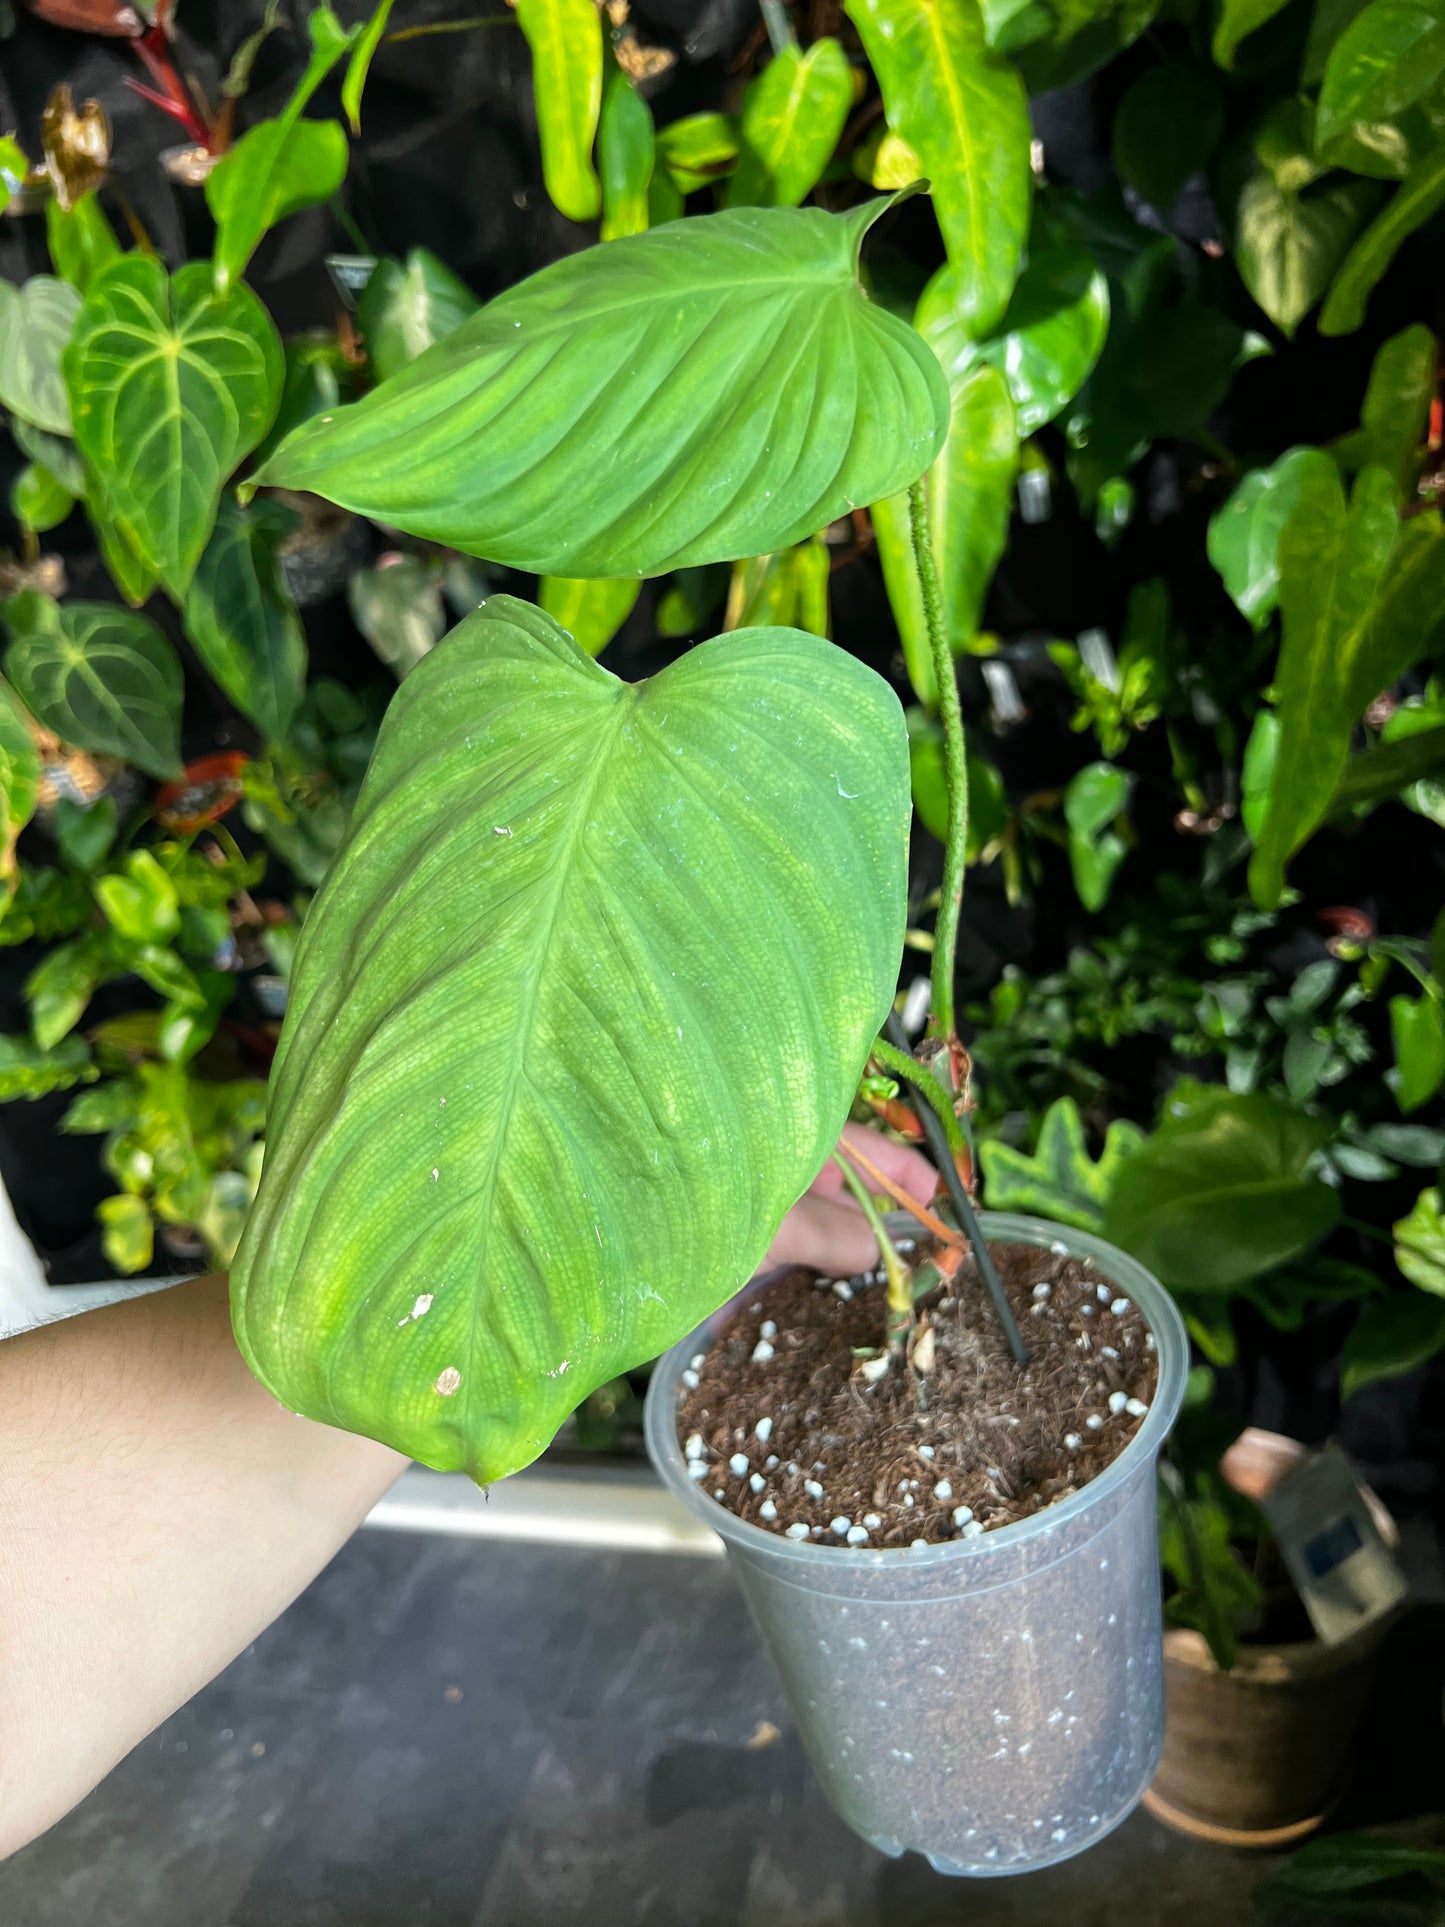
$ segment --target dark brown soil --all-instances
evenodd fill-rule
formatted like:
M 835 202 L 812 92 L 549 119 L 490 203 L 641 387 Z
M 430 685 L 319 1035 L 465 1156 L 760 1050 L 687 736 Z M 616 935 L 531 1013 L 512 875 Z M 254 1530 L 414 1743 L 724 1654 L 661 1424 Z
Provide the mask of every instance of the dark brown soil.
M 821 1543 L 893 1547 L 965 1537 L 1024 1518 L 1084 1487 L 1111 1463 L 1136 1432 L 1158 1384 L 1154 1341 L 1137 1306 L 1117 1294 L 1089 1261 L 1022 1244 L 995 1244 L 991 1252 L 1032 1354 L 1026 1368 L 1015 1365 L 970 1256 L 953 1286 L 941 1287 L 920 1305 L 914 1358 L 933 1356 L 927 1373 L 895 1361 L 879 1376 L 884 1314 L 882 1285 L 868 1279 L 835 1281 L 800 1268 L 785 1273 L 747 1300 L 712 1350 L 691 1360 L 679 1413 L 679 1435 L 695 1478 L 724 1507 L 763 1529 Z

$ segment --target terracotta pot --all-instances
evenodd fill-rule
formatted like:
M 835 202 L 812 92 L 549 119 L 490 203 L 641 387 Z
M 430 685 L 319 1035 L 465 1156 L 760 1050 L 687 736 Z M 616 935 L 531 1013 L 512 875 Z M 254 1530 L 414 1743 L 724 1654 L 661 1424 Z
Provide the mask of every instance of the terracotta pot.
M 1241 1645 L 1236 1666 L 1225 1674 L 1218 1669 L 1201 1634 L 1176 1627 L 1165 1633 L 1166 1737 L 1158 1770 L 1143 1803 L 1156 1819 L 1194 1837 L 1238 1847 L 1274 1848 L 1303 1838 L 1317 1829 L 1346 1790 L 1353 1740 L 1368 1699 L 1381 1641 L 1379 1626 L 1336 1646 L 1313 1640 L 1284 1645 Z M 1224 1475 L 1236 1489 L 1257 1500 L 1304 1455 L 1305 1447 L 1280 1435 L 1248 1428 L 1221 1462 Z M 1387 1543 L 1397 1537 L 1393 1522 L 1375 1495 L 1368 1494 L 1371 1511 Z

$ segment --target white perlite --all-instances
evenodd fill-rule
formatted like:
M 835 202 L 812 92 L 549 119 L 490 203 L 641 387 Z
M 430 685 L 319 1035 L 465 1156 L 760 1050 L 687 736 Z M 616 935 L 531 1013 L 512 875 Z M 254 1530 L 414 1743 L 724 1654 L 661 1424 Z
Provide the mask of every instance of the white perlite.
M 772 1522 L 777 1516 L 777 1510 L 775 1502 L 770 1498 L 763 1500 L 759 1507 L 759 1517 Z
M 1145 1402 L 1135 1397 L 1127 1400 L 1125 1407 L 1126 1413 L 1132 1417 L 1141 1418 L 1147 1414 L 1149 1407 Z
M 754 1428 L 755 1437 L 761 1442 L 766 1443 L 770 1438 L 773 1428 L 773 1421 L 771 1417 L 764 1417 L 758 1421 Z
M 1070 1453 L 1080 1451 L 1082 1444 L 1082 1440 L 1079 1434 L 1071 1432 L 1065 1435 L 1063 1444 Z
M 807 1496 L 817 1501 L 821 1501 L 824 1496 L 824 1488 L 817 1480 L 807 1479 L 804 1483 L 804 1490 Z
M 1093 1432 L 1102 1429 L 1104 1422 L 1102 1415 L 1095 1413 L 1089 1415 L 1085 1421 L 1086 1427 Z
M 1131 1309 L 1131 1300 L 1126 1297 L 1118 1297 L 1113 1300 L 1111 1307 L 1112 1312 L 1117 1316 L 1123 1316 Z
M 769 1340 L 776 1338 L 778 1329 L 775 1321 L 768 1319 L 760 1327 L 759 1334 L 762 1339 Z
M 868 1536 L 868 1530 L 860 1524 L 852 1526 L 848 1529 L 845 1536 L 847 1545 L 854 1546 L 866 1543 Z
M 942 1479 L 935 1483 L 933 1490 L 934 1497 L 941 1500 L 947 1500 L 952 1497 L 953 1489 L 951 1483 L 948 1479 Z
M 953 1524 L 957 1527 L 961 1528 L 967 1525 L 972 1521 L 974 1516 L 971 1508 L 966 1505 L 960 1505 L 954 1508 L 952 1515 Z
M 759 1363 L 768 1361 L 775 1355 L 773 1346 L 766 1338 L 760 1338 L 752 1353 L 752 1362 Z
M 809 1538 L 810 1529 L 805 1523 L 795 1522 L 787 1527 L 785 1536 L 796 1541 Z
M 761 1474 L 755 1472 L 750 1475 L 749 1482 L 750 1489 L 756 1494 L 764 1491 L 766 1482 Z
M 729 1460 L 729 1468 L 736 1477 L 743 1477 L 749 1472 L 749 1461 L 746 1456 L 740 1453 L 734 1453 Z
M 839 1515 L 830 1521 L 829 1530 L 840 1536 L 846 1536 L 851 1528 L 852 1522 L 846 1515 Z
M 690 1460 L 700 1459 L 704 1454 L 706 1449 L 704 1441 L 700 1433 L 695 1432 L 688 1437 L 685 1446 L 685 1456 Z
M 1110 1394 L 1108 1402 L 1110 1415 L 1117 1416 L 1123 1413 L 1128 1402 L 1127 1395 L 1121 1391 L 1116 1391 Z

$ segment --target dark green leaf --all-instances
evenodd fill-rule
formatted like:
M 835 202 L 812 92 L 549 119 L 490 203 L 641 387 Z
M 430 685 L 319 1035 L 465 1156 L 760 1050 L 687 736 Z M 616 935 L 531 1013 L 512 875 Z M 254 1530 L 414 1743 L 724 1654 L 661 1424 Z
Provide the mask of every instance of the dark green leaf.
M 70 284 L 83 296 L 91 284 L 121 254 L 120 246 L 95 194 L 92 190 L 80 196 L 68 211 L 55 196 L 47 200 L 45 210 L 48 249 L 56 275 Z
M 372 62 L 385 32 L 394 0 L 380 0 L 355 42 L 342 83 L 341 100 L 353 135 L 360 134 L 362 98 Z
M 605 73 L 597 139 L 597 159 L 602 207 L 601 240 L 606 241 L 645 231 L 651 223 L 649 194 L 656 158 L 654 123 L 650 106 L 621 67 L 608 47 L 606 51 Z
M 1216 64 L 1227 69 L 1233 68 L 1235 54 L 1241 42 L 1280 12 L 1288 0 L 1220 0 L 1212 41 L 1212 52 Z
M 38 798 L 41 773 L 40 757 L 25 717 L 8 686 L 0 682 L 0 917 L 7 909 L 15 893 L 18 875 L 15 850 L 18 836 L 32 818 Z
M 118 756 L 165 780 L 179 774 L 179 727 L 182 699 L 182 670 L 171 645 L 155 625 L 142 616 L 105 604 L 72 603 L 59 605 L 31 591 L 3 605 L 3 616 L 13 638 L 5 656 L 5 669 L 27 707 L 48 728 L 75 747 Z
M 347 848 L 307 917 L 271 1089 L 266 1171 L 231 1278 L 236 1333 L 249 1363 L 285 1403 L 488 1483 L 536 1457 L 581 1396 L 672 1342 L 753 1273 L 781 1218 L 833 1146 L 895 986 L 906 905 L 907 754 L 903 718 L 887 685 L 845 652 L 794 631 L 737 632 L 697 647 L 648 683 L 624 685 L 584 657 L 539 610 L 497 596 L 420 665 L 388 709 Z
M 66 862 L 84 872 L 93 871 L 108 853 L 114 840 L 117 824 L 117 813 L 114 799 L 108 794 L 103 794 L 87 807 L 62 796 L 56 800 L 56 827 L 58 844 Z
M 1356 123 L 1390 122 L 1427 92 L 1445 71 L 1445 9 L 1435 0 L 1373 0 L 1345 28 L 1329 54 L 1318 101 L 1316 139 L 1321 152 Z
M 52 1049 L 41 1048 L 24 1036 L 0 1035 L 0 1102 L 9 1102 L 20 1098 L 33 1099 L 89 1081 L 96 1076 L 87 1045 L 80 1038 L 66 1037 Z
M 1008 305 L 1028 230 L 1031 194 L 1029 116 L 1023 83 L 1007 59 L 988 48 L 979 0 L 847 0 L 845 9 L 856 26 L 882 90 L 889 125 L 917 154 L 930 181 L 934 206 L 957 281 L 958 298 L 971 330 L 980 334 L 995 326 Z
M 315 416 L 338 407 L 343 397 L 343 390 L 351 387 L 353 372 L 341 352 L 337 337 L 331 333 L 316 332 L 290 338 L 285 344 L 285 370 L 279 406 L 270 430 L 255 452 L 256 463 L 265 460 L 291 430 Z
M 1419 732 L 1405 735 L 1349 757 L 1324 816 L 1326 822 L 1335 820 L 1359 808 L 1369 808 L 1381 802 L 1402 796 L 1412 786 L 1445 770 L 1445 723 Z
M 12 511 L 20 525 L 38 534 L 51 530 L 65 521 L 75 504 L 75 497 L 42 465 L 31 463 L 20 471 L 12 486 L 10 500 Z
M 946 386 L 933 354 L 911 329 L 868 301 L 857 280 L 861 235 L 888 203 L 878 200 L 839 218 L 817 210 L 739 209 L 654 230 L 570 256 L 509 291 L 362 402 L 296 432 L 261 470 L 260 481 L 317 492 L 376 519 L 487 559 L 541 574 L 616 578 L 785 548 L 851 509 L 902 488 L 932 460 L 946 429 Z
M 1445 1876 L 1445 1852 L 1371 1836 L 1339 1834 L 1310 1843 L 1293 1854 L 1271 1876 L 1263 1892 L 1270 1903 L 1352 1893 L 1411 1874 Z
M 1380 465 L 1392 475 L 1402 502 L 1413 498 L 1425 442 L 1429 411 L 1437 385 L 1437 343 L 1429 329 L 1418 323 L 1385 340 L 1375 355 L 1362 408 L 1358 449 L 1361 462 Z
M 69 282 L 38 274 L 19 287 L 0 279 L 0 404 L 23 421 L 51 434 L 69 436 L 71 432 L 71 409 L 61 365 L 82 302 Z
M 1146 70 L 1126 90 L 1115 113 L 1112 137 L 1115 165 L 1121 179 L 1156 209 L 1168 213 L 1191 176 L 1203 168 L 1217 146 L 1224 128 L 1224 108 L 1217 85 L 1204 69 L 1172 62 Z
M 1369 1383 L 1410 1371 L 1436 1355 L 1445 1343 L 1445 1299 L 1418 1292 L 1398 1289 L 1364 1306 L 1346 1340 L 1341 1357 L 1341 1398 L 1347 1400 Z
M 284 371 L 280 342 L 265 310 L 244 285 L 218 297 L 205 263 L 190 263 L 169 279 L 156 257 L 134 253 L 119 260 L 93 285 L 80 312 L 65 363 L 79 449 L 103 486 L 104 507 L 131 548 L 181 601 L 212 529 L 222 486 L 243 456 L 260 442 L 275 415 Z
M 1164 1609 L 1169 1624 L 1191 1627 L 1205 1639 L 1217 1667 L 1227 1672 L 1237 1660 L 1237 1615 L 1257 1610 L 1263 1602 L 1263 1592 L 1232 1543 L 1232 1522 L 1223 1505 L 1210 1498 L 1188 1498 L 1161 1476 L 1159 1525 L 1161 1566 L 1173 1585 Z
M 358 305 L 358 320 L 373 371 L 380 380 L 392 376 L 475 314 L 480 304 L 468 288 L 427 249 L 414 248 L 404 263 L 388 259 L 379 262 Z
M 1299 1255 L 1331 1227 L 1339 1212 L 1338 1196 L 1309 1169 L 1312 1160 L 1332 1135 L 1333 1126 L 1272 1097 L 1214 1092 L 1190 1107 L 1183 1117 L 1168 1116 L 1122 1170 L 1106 1215 L 1106 1235 L 1160 1276 L 1171 1289 L 1195 1292 L 1224 1292 Z
M 1089 1157 L 1083 1121 L 1073 1100 L 1065 1097 L 1052 1104 L 1042 1117 L 1035 1152 L 1029 1157 L 1001 1140 L 985 1139 L 978 1148 L 989 1209 L 1032 1212 L 1052 1221 L 1098 1232 L 1121 1169 L 1144 1141 L 1144 1133 L 1124 1119 L 1111 1122 L 1098 1161 Z
M 1209 559 L 1239 610 L 1257 628 L 1263 627 L 1276 608 L 1278 585 L 1278 553 L 1280 536 L 1296 506 L 1308 475 L 1332 479 L 1335 466 L 1322 450 L 1304 447 L 1289 450 L 1268 467 L 1249 471 L 1210 522 L 1207 541 Z
M 603 75 L 603 34 L 595 0 L 516 0 L 517 18 L 532 52 L 533 85 L 545 185 L 554 205 L 572 221 L 595 220 L 600 208 L 600 188 L 591 157 L 600 112 Z
M 588 656 L 596 658 L 616 634 L 637 602 L 640 586 L 636 580 L 574 579 L 549 577 L 542 580 L 539 589 L 539 606 L 565 630 Z
M 720 565 L 678 571 L 658 602 L 657 615 L 658 632 L 663 638 L 672 639 L 693 636 L 722 604 L 728 589 L 728 571 Z
M 244 509 L 228 498 L 222 501 L 215 529 L 196 570 L 185 608 L 185 629 L 201 661 L 226 694 L 267 739 L 284 737 L 304 696 L 307 658 L 305 633 L 277 559 L 277 547 L 296 525 L 294 514 L 265 498 Z
M 839 41 L 821 37 L 804 53 L 795 43 L 780 49 L 747 91 L 739 125 L 740 154 L 727 188 L 726 205 L 798 206 L 820 179 L 840 136 L 853 99 L 852 71 Z
M 1355 244 L 1335 277 L 1318 323 L 1323 335 L 1351 333 L 1360 326 L 1370 294 L 1384 275 L 1401 245 L 1445 203 L 1445 143 L 1414 165 L 1406 179 Z

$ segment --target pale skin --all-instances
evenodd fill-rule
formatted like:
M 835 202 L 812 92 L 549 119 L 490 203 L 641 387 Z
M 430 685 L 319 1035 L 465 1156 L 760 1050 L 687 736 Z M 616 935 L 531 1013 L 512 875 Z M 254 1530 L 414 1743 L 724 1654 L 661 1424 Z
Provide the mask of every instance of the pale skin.
M 408 1462 L 386 1446 L 291 1415 L 250 1375 L 231 1337 L 225 1277 L 216 1275 L 39 1328 L 0 1344 L 0 1859 L 20 1848 L 65 1814 L 138 1742 L 249 1644 L 325 1566 Z M 874 1237 L 830 1162 L 780 1227 L 767 1260 L 851 1273 L 879 1262 Z M 868 1154 L 906 1190 L 923 1201 L 932 1195 L 936 1175 L 922 1155 L 869 1133 Z

